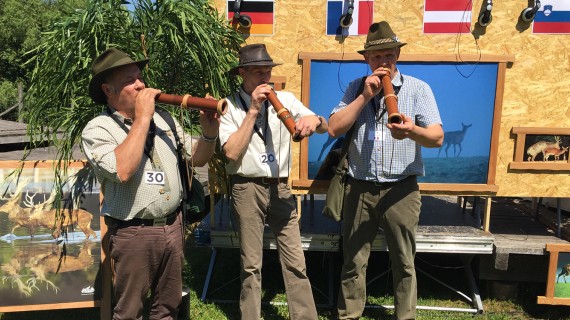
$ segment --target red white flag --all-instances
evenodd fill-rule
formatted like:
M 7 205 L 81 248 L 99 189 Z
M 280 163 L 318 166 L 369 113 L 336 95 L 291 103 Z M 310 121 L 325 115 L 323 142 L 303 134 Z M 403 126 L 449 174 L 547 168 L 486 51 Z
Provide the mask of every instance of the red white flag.
M 424 24 L 423 33 L 455 34 L 460 33 L 470 33 L 472 10 L 472 0 L 425 0 Z

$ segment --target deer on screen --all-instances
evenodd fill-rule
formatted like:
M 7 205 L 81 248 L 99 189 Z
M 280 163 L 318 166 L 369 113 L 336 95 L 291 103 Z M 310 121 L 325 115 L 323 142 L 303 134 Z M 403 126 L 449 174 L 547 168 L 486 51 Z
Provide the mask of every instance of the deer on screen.
M 454 157 L 459 157 L 462 150 L 462 143 L 464 139 L 465 135 L 467 131 L 473 124 L 466 125 L 462 122 L 462 130 L 458 131 L 452 131 L 444 133 L 444 139 L 443 144 L 440 148 L 438 152 L 438 158 L 441 151 L 441 149 L 445 147 L 445 152 L 447 158 L 448 156 L 448 150 L 453 144 L 453 153 Z M 456 155 L 456 147 L 459 148 L 459 153 L 458 151 Z

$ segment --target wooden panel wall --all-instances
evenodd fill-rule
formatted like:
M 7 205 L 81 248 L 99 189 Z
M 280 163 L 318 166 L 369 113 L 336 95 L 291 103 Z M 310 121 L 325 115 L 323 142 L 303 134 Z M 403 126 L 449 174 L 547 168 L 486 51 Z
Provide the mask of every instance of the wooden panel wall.
M 568 197 L 570 193 L 570 176 L 568 171 L 550 172 L 511 170 L 507 166 L 513 161 L 515 140 L 511 133 L 512 127 L 532 127 L 565 128 L 570 127 L 570 35 L 532 35 L 532 24 L 520 23 L 519 18 L 521 11 L 529 5 L 527 1 L 512 0 L 494 1 L 492 23 L 485 28 L 475 28 L 482 2 L 478 0 L 473 1 L 472 27 L 474 34 L 452 35 L 423 35 L 422 30 L 424 0 L 383 1 L 375 1 L 374 21 L 388 20 L 400 40 L 408 43 L 401 51 L 406 54 L 458 54 L 458 61 L 462 54 L 512 54 L 516 56 L 515 62 L 506 72 L 498 155 L 496 183 L 499 187 L 498 196 L 527 196 Z M 325 35 L 327 1 L 323 0 L 275 0 L 274 36 L 250 36 L 245 39 L 247 43 L 265 43 L 273 58 L 285 64 L 274 69 L 274 74 L 287 77 L 286 90 L 292 92 L 300 99 L 302 70 L 298 57 L 299 52 L 341 52 L 352 53 L 363 48 L 366 36 L 350 36 L 341 43 L 339 38 Z M 222 14 L 226 9 L 226 0 L 213 0 L 214 4 Z

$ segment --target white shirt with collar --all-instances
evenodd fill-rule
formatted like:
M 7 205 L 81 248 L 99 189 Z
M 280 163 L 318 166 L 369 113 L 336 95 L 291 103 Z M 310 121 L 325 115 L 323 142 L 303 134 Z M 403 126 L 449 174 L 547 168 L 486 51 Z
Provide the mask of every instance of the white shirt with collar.
M 247 149 L 237 161 L 230 161 L 226 166 L 226 170 L 229 175 L 237 174 L 246 177 L 288 177 L 291 166 L 291 135 L 285 126 L 278 117 L 277 113 L 270 103 L 264 102 L 257 119 Z M 244 120 L 252 98 L 240 88 L 239 92 L 227 97 L 228 104 L 226 113 L 221 119 L 219 134 L 220 142 L 222 146 L 226 143 L 231 135 L 236 132 Z M 314 113 L 297 100 L 292 93 L 281 91 L 276 91 L 277 97 L 284 107 L 288 109 L 295 122 L 300 118 Z M 245 109 L 242 102 L 245 102 Z

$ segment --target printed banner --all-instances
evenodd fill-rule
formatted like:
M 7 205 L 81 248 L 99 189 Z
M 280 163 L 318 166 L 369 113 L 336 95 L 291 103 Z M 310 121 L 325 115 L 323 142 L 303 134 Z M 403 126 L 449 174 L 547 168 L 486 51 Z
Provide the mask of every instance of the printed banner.
M 533 33 L 538 34 L 566 34 L 570 33 L 570 1 L 566 0 L 541 0 L 542 7 L 536 12 L 533 25 Z
M 252 24 L 250 28 L 242 28 L 237 21 L 232 21 L 232 25 L 242 34 L 257 35 L 272 35 L 274 32 L 274 0 L 264 0 L 246 1 L 242 0 L 241 3 L 240 14 L 249 16 L 252 20 Z M 229 20 L 233 20 L 235 9 L 234 7 L 235 1 L 227 1 L 227 17 Z
M 349 0 L 328 0 L 327 9 L 327 16 L 326 35 L 341 35 L 345 36 L 352 35 L 366 35 L 370 26 L 373 22 L 374 5 L 374 1 L 364 0 L 358 1 L 354 1 L 354 8 L 352 16 L 353 22 L 348 28 L 342 28 L 340 25 L 340 19 L 343 14 L 346 14 L 349 7 Z
M 446 34 L 470 33 L 472 12 L 472 0 L 426 0 L 425 5 L 423 33 Z
M 100 186 L 96 183 L 89 187 L 89 169 L 80 162 L 70 162 L 67 172 L 60 179 L 69 183 L 63 188 L 60 200 L 56 197 L 53 162 L 48 160 L 37 162 L 0 161 L 0 193 L 4 198 L 0 207 L 0 258 L 0 313 L 18 310 L 45 310 L 47 305 L 52 309 L 59 309 L 72 304 L 77 307 L 92 307 L 94 302 L 102 299 L 101 283 L 112 279 L 102 279 L 101 258 L 101 244 L 102 234 L 99 204 Z M 58 214 L 68 219 L 56 219 L 55 201 L 60 201 L 62 211 Z M 11 174 L 21 169 L 18 174 Z

